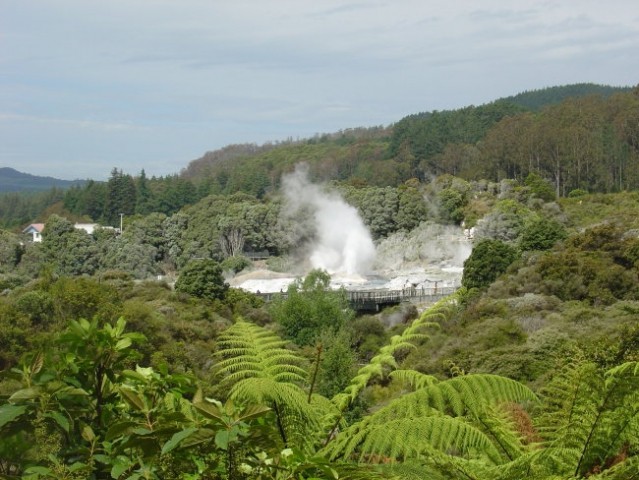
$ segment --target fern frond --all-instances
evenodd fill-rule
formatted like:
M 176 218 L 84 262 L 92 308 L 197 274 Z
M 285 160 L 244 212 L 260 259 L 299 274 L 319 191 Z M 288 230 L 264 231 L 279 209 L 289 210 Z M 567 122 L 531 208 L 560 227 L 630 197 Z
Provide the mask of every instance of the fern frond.
M 579 451 L 578 455 L 565 464 L 572 467 L 571 473 L 576 476 L 583 475 L 598 471 L 604 471 L 611 465 L 625 462 L 627 445 L 639 445 L 639 369 L 636 362 L 628 362 L 603 373 L 594 363 L 583 362 L 568 365 L 556 376 L 543 393 L 544 414 L 539 417 L 539 431 L 543 437 L 546 449 L 566 449 Z
M 304 359 L 285 348 L 286 342 L 282 341 L 276 334 L 263 328 L 245 321 L 240 320 L 221 334 L 218 344 L 217 356 L 221 359 L 216 366 L 217 373 L 222 377 L 222 384 L 230 388 L 238 382 L 248 378 L 271 378 L 278 382 L 283 382 L 304 384 L 307 379 L 307 372 L 303 367 Z
M 373 379 L 383 377 L 385 372 L 389 372 L 398 368 L 397 362 L 394 355 L 403 351 L 415 348 L 415 343 L 425 341 L 430 337 L 424 332 L 440 325 L 429 320 L 439 317 L 448 303 L 442 301 L 426 311 L 399 335 L 392 336 L 389 343 L 380 348 L 379 353 L 372 358 L 369 364 L 360 369 L 345 390 L 333 398 L 334 403 L 342 410 L 346 409 L 350 403 L 354 401 L 360 393 Z
M 500 465 L 494 467 L 491 473 L 494 480 L 529 479 L 552 480 L 550 479 L 565 480 L 571 478 L 570 473 L 570 465 L 574 464 L 574 460 L 579 454 L 578 449 L 547 448 L 549 449 L 535 449 L 525 453 L 513 461 Z
M 484 405 L 497 404 L 507 402 L 537 401 L 537 397 L 529 388 L 522 384 L 508 378 L 489 374 L 473 374 L 453 378 L 433 384 L 399 398 L 373 415 L 382 418 L 400 418 L 411 414 L 418 405 L 425 406 L 456 416 L 461 416 L 476 412 L 482 412 Z
M 539 399 L 530 389 L 521 383 L 502 376 L 487 374 L 473 374 L 455 377 L 440 383 L 430 388 L 441 387 L 442 399 L 452 410 L 454 415 L 463 415 L 487 404 L 495 404 L 507 402 L 518 402 L 531 401 L 535 402 Z
M 612 379 L 622 377 L 635 377 L 639 376 L 639 362 L 635 361 L 636 362 L 627 362 L 617 366 L 607 371 L 605 374 L 606 379 Z
M 599 474 L 588 476 L 589 480 L 639 480 L 639 456 L 634 456 L 621 463 L 615 465 Z
M 378 469 L 374 465 L 346 463 L 332 463 L 330 468 L 337 473 L 337 478 L 344 480 L 395 480 L 399 477 L 392 475 L 390 475 L 382 470 Z
M 359 427 L 347 429 L 330 448 L 332 458 L 350 458 L 356 451 L 360 461 L 371 457 L 389 459 L 393 461 L 409 458 L 418 458 L 434 449 L 446 452 L 452 451 L 467 455 L 473 452 L 481 452 L 494 461 L 498 461 L 500 457 L 499 453 L 488 437 L 479 430 L 460 419 L 441 415 L 426 417 L 397 419 L 378 425 L 372 425 L 362 431 Z
M 306 392 L 294 384 L 278 382 L 271 378 L 257 378 L 253 377 L 242 380 L 232 386 L 230 393 L 230 399 L 239 403 L 248 404 L 268 405 L 272 407 L 280 425 L 283 442 L 288 445 L 309 446 L 317 441 L 323 425 L 322 419 L 325 415 L 326 409 L 315 408 L 319 401 L 309 405 Z
M 396 370 L 388 374 L 392 379 L 402 381 L 406 385 L 410 386 L 411 390 L 418 390 L 429 386 L 439 382 L 439 381 L 436 377 L 413 370 Z
M 451 480 L 451 477 L 442 475 L 439 471 L 431 466 L 421 463 L 413 461 L 385 464 L 379 465 L 380 471 L 385 473 L 390 477 L 403 480 L 422 480 L 426 479 L 431 480 Z
M 509 379 L 493 375 L 467 375 L 428 385 L 414 392 L 402 396 L 340 433 L 327 450 L 334 457 L 347 457 L 356 451 L 361 455 L 386 455 L 392 458 L 414 458 L 423 454 L 427 448 L 456 451 L 465 453 L 480 452 L 495 462 L 503 462 L 500 457 L 514 458 L 520 454 L 522 445 L 512 425 L 489 406 L 509 402 L 519 402 L 536 399 L 535 395 L 524 385 Z M 471 425 L 468 418 L 476 425 Z

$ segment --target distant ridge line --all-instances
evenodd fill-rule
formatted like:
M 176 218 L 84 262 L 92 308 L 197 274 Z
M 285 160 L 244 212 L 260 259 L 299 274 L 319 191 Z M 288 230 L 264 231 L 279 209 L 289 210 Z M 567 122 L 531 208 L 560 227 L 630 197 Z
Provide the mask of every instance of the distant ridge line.
M 65 180 L 47 176 L 39 176 L 21 172 L 10 167 L 0 167 L 0 193 L 21 192 L 39 191 L 48 190 L 52 188 L 58 188 L 65 189 L 73 186 L 85 184 L 85 180 Z

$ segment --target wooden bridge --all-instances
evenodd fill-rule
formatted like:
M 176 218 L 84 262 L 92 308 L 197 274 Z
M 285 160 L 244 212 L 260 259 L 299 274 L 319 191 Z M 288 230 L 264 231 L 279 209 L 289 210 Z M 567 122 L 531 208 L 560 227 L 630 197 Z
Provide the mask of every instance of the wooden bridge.
M 351 308 L 359 312 L 379 312 L 384 308 L 390 306 L 398 305 L 402 303 L 433 303 L 455 292 L 458 287 L 432 287 L 428 288 L 410 288 L 398 290 L 375 289 L 373 290 L 346 290 Z M 277 296 L 284 298 L 288 296 L 287 292 L 281 292 L 279 293 L 258 293 L 258 295 L 268 302 L 273 300 Z
M 379 312 L 384 308 L 389 306 L 398 305 L 402 303 L 433 303 L 455 292 L 458 287 L 441 287 L 439 288 L 411 288 L 399 290 L 389 290 L 351 291 L 347 291 L 349 302 L 352 308 L 359 312 Z

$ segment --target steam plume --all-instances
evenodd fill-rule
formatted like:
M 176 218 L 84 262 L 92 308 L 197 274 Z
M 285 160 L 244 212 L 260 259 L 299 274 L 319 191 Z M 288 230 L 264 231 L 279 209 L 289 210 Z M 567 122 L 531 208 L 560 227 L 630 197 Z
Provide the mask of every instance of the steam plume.
M 369 273 L 375 257 L 375 248 L 370 233 L 354 207 L 346 203 L 337 193 L 325 191 L 317 185 L 309 183 L 306 166 L 298 165 L 293 173 L 284 176 L 282 181 L 284 193 L 293 211 L 311 210 L 315 226 L 315 237 L 311 244 L 310 262 L 314 268 L 324 269 L 331 273 L 339 273 L 351 275 L 360 275 Z

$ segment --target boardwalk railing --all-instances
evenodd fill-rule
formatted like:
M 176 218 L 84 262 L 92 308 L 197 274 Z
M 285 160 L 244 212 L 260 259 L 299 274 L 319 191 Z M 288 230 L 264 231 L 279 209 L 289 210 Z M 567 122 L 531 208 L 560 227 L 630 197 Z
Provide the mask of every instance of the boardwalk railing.
M 417 303 L 435 301 L 444 297 L 450 295 L 456 291 L 458 287 L 429 287 L 427 288 L 411 288 L 399 290 L 387 290 L 383 289 L 369 290 L 348 290 L 347 294 L 350 305 L 356 310 L 374 310 L 378 311 L 385 306 L 399 304 L 403 302 Z M 286 300 L 288 296 L 287 292 L 273 293 L 260 293 L 256 293 L 267 302 L 272 301 L 277 295 Z

